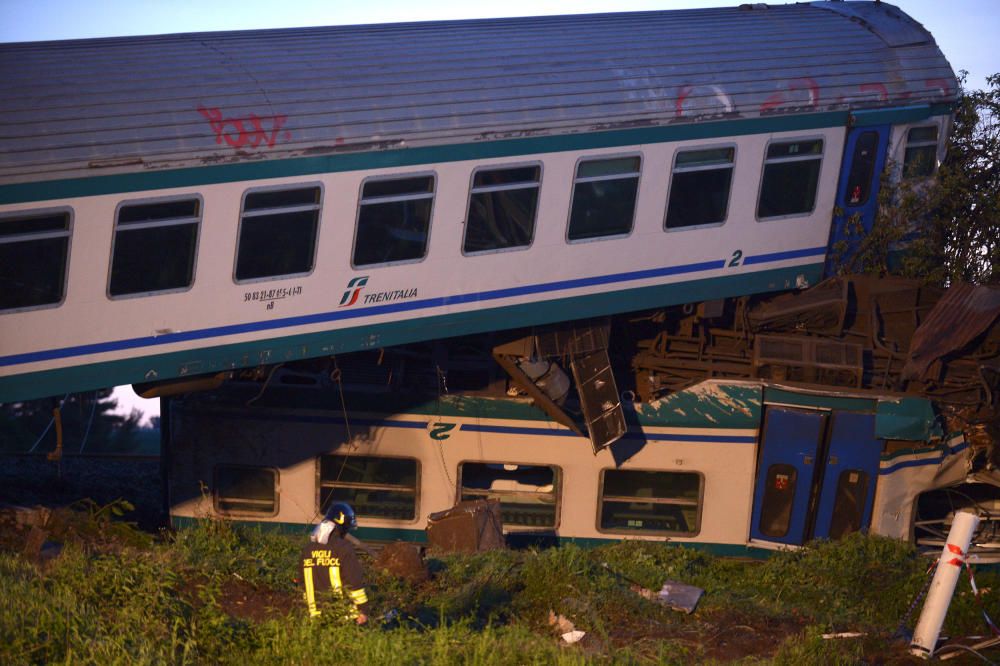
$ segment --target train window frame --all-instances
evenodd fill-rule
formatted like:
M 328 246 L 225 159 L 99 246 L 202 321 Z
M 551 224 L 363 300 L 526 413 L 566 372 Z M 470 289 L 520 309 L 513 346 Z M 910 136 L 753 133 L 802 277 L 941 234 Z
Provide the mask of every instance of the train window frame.
M 200 192 L 176 196 L 147 198 L 120 201 L 115 209 L 105 294 L 109 300 L 122 300 L 174 293 L 183 293 L 191 290 L 196 280 L 202 222 L 204 218 L 204 199 Z M 121 213 L 124 208 L 135 206 L 148 206 L 181 202 L 197 201 L 197 211 L 195 216 L 177 221 L 171 219 L 126 224 L 132 227 L 129 231 L 170 226 L 195 225 L 195 236 L 190 265 L 190 276 L 186 286 L 143 291 L 128 292 L 116 294 L 112 294 L 112 280 L 114 275 L 115 251 L 118 246 L 118 237 Z
M 808 217 L 815 213 L 826 165 L 826 151 L 828 140 L 828 136 L 817 134 L 790 137 L 772 138 L 765 145 L 758 184 L 754 213 L 756 222 L 769 222 Z M 760 216 L 761 197 L 763 193 L 768 164 L 785 164 L 799 161 L 803 162 L 818 159 L 819 165 L 811 207 L 805 211 L 769 216 Z M 768 158 L 768 153 L 772 145 L 802 143 L 820 141 L 821 149 L 818 156 L 812 155 L 801 156 L 792 158 Z
M 325 191 L 324 184 L 320 181 L 309 181 L 300 183 L 292 183 L 273 186 L 252 187 L 245 190 L 241 197 L 232 272 L 233 283 L 241 285 L 294 278 L 308 277 L 316 270 L 318 251 L 321 238 Z M 316 216 L 314 227 L 313 244 L 309 270 L 302 272 L 278 274 L 240 279 L 237 274 L 243 237 L 244 220 L 248 217 L 263 217 L 269 214 L 274 215 L 283 212 L 300 212 L 306 210 L 315 210 Z M 317 203 L 313 204 L 288 207 L 284 209 L 266 209 L 262 212 L 251 211 L 251 215 L 247 215 L 245 209 L 247 199 L 251 194 L 301 190 L 318 189 Z M 267 210 L 277 211 L 268 214 Z
M 704 514 L 705 502 L 706 477 L 703 472 L 696 470 L 633 468 L 605 468 L 600 469 L 598 481 L 598 491 L 596 501 L 595 530 L 599 533 L 621 535 L 660 535 L 687 538 L 697 538 L 701 533 Z M 698 494 L 695 519 L 696 529 L 691 532 L 685 532 L 674 530 L 657 530 L 638 528 L 602 528 L 602 521 L 604 510 L 605 495 L 604 491 L 606 472 L 632 472 L 672 474 L 689 474 L 698 478 Z M 642 500 L 655 499 L 669 499 L 667 498 L 637 498 Z M 657 503 L 671 503 L 666 501 Z
M 11 220 L 29 220 L 33 218 L 42 218 L 65 215 L 66 219 L 65 229 L 54 231 L 33 232 L 14 234 L 6 238 L 0 234 L 0 244 L 25 243 L 35 240 L 44 240 L 48 238 L 66 238 L 59 300 L 45 303 L 0 309 L 0 316 L 31 311 L 57 308 L 62 306 L 66 300 L 69 286 L 68 282 L 72 253 L 72 245 L 75 216 L 74 208 L 67 206 L 59 206 L 47 208 L 18 210 L 0 214 L 0 225 Z
M 280 511 L 280 469 L 272 466 L 220 463 L 213 466 L 212 475 L 212 494 L 213 508 L 217 514 L 228 516 L 247 516 L 270 517 L 277 516 Z M 273 479 L 273 508 L 270 512 L 249 510 L 231 510 L 223 509 L 220 505 L 220 491 L 219 472 L 222 468 L 260 472 L 264 471 L 272 473 Z M 253 502 L 258 500 L 248 500 L 244 498 L 234 498 L 238 501 L 246 501 Z
M 668 233 L 683 232 L 724 226 L 729 220 L 739 152 L 737 143 L 727 142 L 715 144 L 703 144 L 679 147 L 675 150 L 671 159 L 671 167 L 665 202 L 664 215 L 662 229 Z M 732 157 L 729 164 L 730 176 L 727 191 L 723 217 L 720 221 L 673 227 L 668 226 L 671 198 L 677 173 L 693 173 L 714 170 L 721 170 L 726 167 L 714 164 L 678 168 L 677 163 L 678 158 L 681 154 L 703 152 L 714 150 L 725 150 L 732 149 Z
M 481 165 L 474 168 L 470 176 L 465 215 L 462 222 L 463 228 L 461 247 L 461 255 L 469 257 L 509 252 L 525 251 L 533 247 L 537 234 L 539 212 L 542 205 L 542 190 L 545 174 L 545 167 L 543 161 L 535 161 L 485 165 Z M 536 183 L 537 197 L 533 213 L 530 238 L 527 244 L 507 247 L 470 251 L 466 250 L 470 214 L 472 207 L 473 195 L 477 193 L 474 185 L 477 174 L 483 171 L 495 171 L 512 170 L 538 167 L 538 179 Z M 528 189 L 502 186 L 496 190 L 507 189 Z
M 566 229 L 564 239 L 567 244 L 578 244 L 625 238 L 629 237 L 634 233 L 637 216 L 639 198 L 642 186 L 642 178 L 645 156 L 642 151 L 634 152 L 582 156 L 578 157 L 574 165 Z M 632 203 L 632 212 L 627 231 L 572 239 L 570 235 L 573 225 L 574 204 L 576 200 L 577 186 L 582 183 L 616 180 L 623 180 L 634 177 L 636 182 L 635 194 Z M 596 176 L 580 178 L 579 173 L 581 165 L 590 162 L 608 162 L 634 158 L 639 160 L 638 169 L 627 174 L 616 174 L 608 176 Z
M 418 457 L 412 456 L 390 455 L 378 455 L 370 453 L 356 454 L 338 449 L 322 453 L 315 458 L 315 486 L 316 490 L 315 503 L 317 515 L 322 515 L 324 511 L 323 502 L 323 488 L 342 482 L 336 481 L 328 482 L 324 485 L 322 470 L 324 457 L 365 458 L 371 458 L 413 462 L 415 466 L 413 492 L 414 499 L 413 518 L 409 520 L 374 516 L 364 513 L 356 503 L 349 502 L 355 510 L 356 515 L 365 521 L 381 521 L 396 524 L 416 524 L 420 519 L 420 513 L 422 482 L 422 462 Z M 386 489 L 374 487 L 381 484 L 369 484 L 365 487 L 373 490 Z M 389 488 L 403 488 L 404 486 L 390 486 Z
M 455 484 L 455 502 L 462 501 L 463 491 L 463 466 L 467 464 L 493 465 L 507 467 L 511 466 L 542 467 L 550 468 L 553 472 L 553 495 L 555 499 L 554 512 L 554 524 L 550 526 L 536 526 L 513 523 L 508 524 L 502 520 L 502 499 L 501 503 L 501 522 L 505 532 L 548 532 L 558 530 L 561 525 L 562 498 L 564 473 L 561 466 L 547 463 L 502 461 L 477 459 L 463 459 L 458 462 Z
M 363 178 L 359 186 L 354 227 L 354 233 L 351 246 L 350 261 L 351 267 L 356 270 L 366 269 L 374 267 L 403 265 L 423 262 L 429 255 L 437 194 L 438 175 L 436 171 L 423 170 L 418 172 L 372 176 Z M 366 185 L 372 182 L 380 182 L 397 181 L 422 178 L 431 178 L 431 189 L 429 194 L 416 196 L 412 195 L 399 195 L 376 197 L 368 204 L 391 203 L 395 201 L 408 201 L 430 199 L 430 208 L 428 212 L 426 235 L 422 254 L 415 258 L 360 264 L 355 262 L 355 257 L 360 229 L 362 208 L 365 204 L 364 191 Z
M 907 128 L 905 132 L 905 138 L 902 152 L 901 177 L 906 180 L 921 180 L 933 177 L 938 169 L 938 149 L 943 132 L 937 123 L 915 125 Z M 908 160 L 908 154 L 912 151 L 926 150 L 928 148 L 933 148 L 932 158 L 929 163 L 929 171 L 913 173 L 912 169 L 915 165 Z M 933 129 L 935 133 L 935 140 L 923 139 L 911 140 L 911 136 L 915 131 Z

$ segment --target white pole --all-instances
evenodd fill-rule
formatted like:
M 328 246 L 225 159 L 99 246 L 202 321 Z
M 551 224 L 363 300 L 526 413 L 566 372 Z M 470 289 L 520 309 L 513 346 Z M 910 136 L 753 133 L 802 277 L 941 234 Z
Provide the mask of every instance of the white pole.
M 979 518 L 975 513 L 963 512 L 956 513 L 939 561 L 911 642 L 910 653 L 919 657 L 928 658 L 932 656 L 959 577 L 961 573 L 972 537 L 979 524 Z

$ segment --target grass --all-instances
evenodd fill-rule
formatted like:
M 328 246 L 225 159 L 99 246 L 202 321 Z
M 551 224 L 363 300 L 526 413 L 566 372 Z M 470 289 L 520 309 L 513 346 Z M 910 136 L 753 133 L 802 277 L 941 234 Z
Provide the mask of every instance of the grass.
M 851 664 L 891 660 L 905 654 L 905 642 L 892 641 L 898 625 L 925 582 L 927 564 L 908 544 L 857 534 L 837 542 L 819 542 L 796 552 L 780 552 L 762 563 L 730 560 L 662 543 L 628 541 L 586 550 L 571 545 L 547 550 L 497 551 L 472 555 L 429 554 L 427 562 L 433 574 L 430 580 L 413 586 L 390 575 L 366 558 L 374 614 L 369 626 L 358 628 L 329 614 L 309 620 L 296 581 L 297 540 L 215 520 L 155 541 L 115 529 L 113 542 L 104 530 L 77 529 L 56 558 L 40 563 L 0 551 L 0 663 L 199 664 L 579 664 L 700 663 Z M 632 591 L 629 579 L 655 590 L 668 578 L 702 587 L 706 592 L 696 612 L 688 616 L 646 600 Z M 963 578 L 943 629 L 950 636 L 987 633 L 978 606 Z M 566 645 L 549 625 L 550 614 L 563 616 L 588 634 L 579 644 Z M 865 639 L 823 640 L 823 632 L 864 631 Z M 996 574 L 978 573 L 979 587 L 998 590 Z M 998 615 L 994 592 L 987 592 L 983 603 L 992 614 Z M 79 520 L 103 521 L 101 512 L 92 510 Z

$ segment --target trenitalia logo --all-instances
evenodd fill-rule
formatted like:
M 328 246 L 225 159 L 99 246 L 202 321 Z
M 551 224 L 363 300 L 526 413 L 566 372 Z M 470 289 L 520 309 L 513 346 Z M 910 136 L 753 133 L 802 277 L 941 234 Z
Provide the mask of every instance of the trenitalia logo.
M 338 307 L 348 307 L 354 305 L 358 300 L 362 288 L 367 284 L 368 276 L 360 276 L 351 279 L 349 282 Z

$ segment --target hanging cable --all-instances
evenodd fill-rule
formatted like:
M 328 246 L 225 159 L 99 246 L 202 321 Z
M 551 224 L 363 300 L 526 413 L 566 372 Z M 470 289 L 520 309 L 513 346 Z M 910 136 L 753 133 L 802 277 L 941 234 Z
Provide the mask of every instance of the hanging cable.
M 438 396 L 437 401 L 437 421 L 441 423 L 442 413 L 442 401 L 443 397 L 448 395 L 448 391 L 446 375 L 441 369 L 439 364 L 435 364 L 437 379 Z M 436 447 L 445 477 L 450 487 L 455 485 L 451 478 L 443 451 L 443 439 L 440 443 L 436 443 Z
M 255 396 L 248 400 L 244 405 L 248 407 L 262 396 L 268 387 L 277 369 L 281 367 L 284 363 L 279 363 L 272 366 L 264 383 L 259 392 Z
M 333 357 L 334 369 L 329 376 L 337 383 L 342 412 L 347 438 L 347 449 L 340 467 L 333 483 L 339 482 L 352 451 L 353 437 L 343 389 L 342 374 L 335 356 Z M 318 513 L 313 516 L 313 523 L 323 513 L 324 509 L 320 504 Z
M 53 415 L 48 424 L 43 431 L 36 441 L 28 451 L 28 453 L 32 453 L 38 446 L 42 442 L 46 435 L 49 430 L 55 422 L 55 415 Z M 59 405 L 60 408 L 70 394 L 68 392 L 60 402 Z
M 98 392 L 95 390 L 92 402 L 88 423 L 83 436 L 78 453 L 82 454 L 90 432 L 96 410 L 96 406 L 98 401 Z

